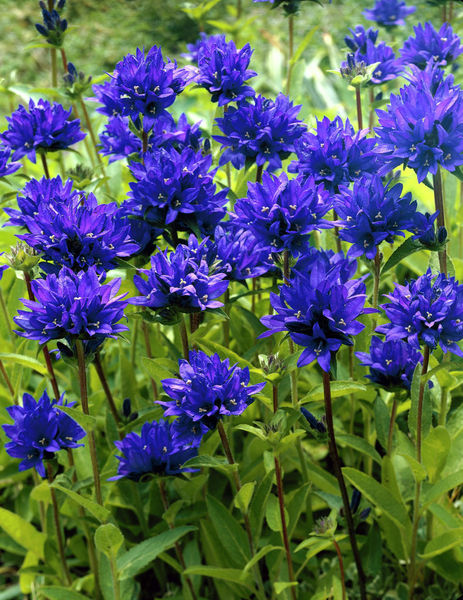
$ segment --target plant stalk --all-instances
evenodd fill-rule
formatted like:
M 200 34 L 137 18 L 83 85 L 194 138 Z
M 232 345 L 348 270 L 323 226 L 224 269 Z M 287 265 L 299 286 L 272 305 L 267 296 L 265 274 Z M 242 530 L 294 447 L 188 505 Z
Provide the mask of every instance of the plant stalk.
M 294 17 L 289 15 L 288 20 L 288 67 L 286 87 L 286 95 L 289 96 L 291 87 L 292 70 L 293 68 L 292 60 L 294 53 Z
M 118 426 L 120 425 L 120 417 L 117 410 L 108 382 L 106 378 L 101 360 L 100 352 L 97 352 L 95 357 L 94 364 L 99 378 L 106 396 L 112 415 L 115 421 Z
M 152 353 L 148 326 L 146 322 L 142 320 L 142 330 L 144 338 L 145 347 L 148 358 L 152 359 Z M 154 379 L 150 378 L 153 393 L 154 401 L 157 402 L 158 398 L 158 392 L 156 383 Z
M 341 583 L 342 589 L 342 600 L 346 600 L 347 597 L 346 594 L 345 576 L 343 560 L 341 550 L 336 540 L 333 537 L 333 544 L 335 548 L 338 558 L 340 570 Z
M 44 174 L 47 179 L 50 179 L 50 175 L 47 161 L 46 156 L 44 152 L 40 152 L 40 155 L 43 168 Z
M 13 400 L 14 404 L 18 404 L 17 403 L 15 395 L 15 392 L 10 379 L 4 366 L 4 362 L 0 359 L 0 371 L 3 377 L 11 395 Z
M 262 183 L 263 167 L 263 165 L 259 165 L 261 166 L 257 166 L 256 177 L 256 183 Z
M 398 401 L 396 395 L 394 395 L 393 400 L 391 415 L 388 434 L 387 451 L 387 455 L 390 456 L 392 452 L 393 436 L 394 427 L 396 418 Z
M 57 540 L 58 549 L 63 573 L 65 579 L 68 586 L 72 585 L 72 579 L 68 567 L 65 555 L 64 546 L 60 523 L 59 510 L 55 490 L 51 485 L 54 479 L 51 463 L 47 461 L 47 473 L 50 491 L 52 500 L 53 514 Z
M 440 166 L 438 166 L 437 172 L 433 176 L 434 198 L 436 211 L 438 211 L 437 220 L 437 228 L 445 227 L 445 207 L 442 180 L 442 176 Z M 447 275 L 447 251 L 445 246 L 438 254 L 439 258 L 440 271 L 445 275 Z
M 356 101 L 357 116 L 358 124 L 358 129 L 361 130 L 363 129 L 363 117 L 362 110 L 361 93 L 360 88 L 361 87 L 357 86 L 355 87 Z
M 181 320 L 179 324 L 182 346 L 183 356 L 185 360 L 189 360 L 189 347 L 188 336 L 185 319 L 183 313 L 181 313 Z
M 10 339 L 13 343 L 14 345 L 14 341 L 15 337 L 13 331 L 9 314 L 6 305 L 2 290 L 0 288 L 0 306 L 4 316 L 5 321 Z

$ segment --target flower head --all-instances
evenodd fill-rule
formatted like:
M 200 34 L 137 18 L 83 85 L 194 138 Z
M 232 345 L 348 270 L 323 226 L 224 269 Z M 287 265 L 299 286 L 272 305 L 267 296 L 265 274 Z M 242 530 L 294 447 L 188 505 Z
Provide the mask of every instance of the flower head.
M 422 361 L 422 356 L 418 350 L 405 342 L 401 340 L 382 341 L 379 337 L 373 336 L 371 340 L 370 353 L 358 352 L 355 353 L 360 360 L 362 365 L 369 367 L 369 375 L 366 375 L 367 378 L 387 389 L 401 388 L 410 389 L 414 371 L 417 364 Z
M 35 104 L 31 98 L 28 105 L 29 111 L 22 105 L 7 118 L 9 128 L 0 135 L 3 143 L 14 151 L 12 158 L 14 160 L 21 158 L 26 155 L 32 162 L 36 162 L 36 151 L 45 152 L 65 149 L 83 139 L 85 135 L 80 129 L 80 119 L 68 120 L 72 110 L 66 111 L 61 104 L 54 103 L 52 106 L 48 101 L 41 99 Z
M 174 438 L 181 439 L 184 434 L 183 430 L 187 424 L 191 427 L 196 426 L 196 431 L 204 433 L 215 428 L 219 420 L 228 415 L 241 415 L 253 401 L 252 396 L 261 391 L 265 383 L 249 385 L 250 376 L 248 367 L 242 369 L 236 365 L 230 366 L 228 358 L 222 361 L 218 354 L 210 356 L 201 351 L 190 351 L 189 360 L 179 360 L 179 378 L 162 380 L 164 391 L 172 400 L 158 402 L 167 408 L 165 416 L 177 416 L 181 418 L 181 429 L 176 433 L 177 420 L 173 422 Z
M 391 322 L 378 327 L 376 332 L 386 334 L 386 340 L 396 340 L 405 339 L 411 345 L 419 349 L 422 342 L 432 350 L 440 346 L 444 352 L 449 351 L 463 357 L 463 352 L 456 343 L 463 338 L 463 285 L 451 277 L 447 278 L 444 274 L 439 274 L 436 278 L 429 269 L 424 275 L 403 285 L 397 284 L 392 294 L 385 296 L 391 301 L 381 306 Z
M 78 71 L 73 63 L 69 62 L 67 66 L 67 72 L 63 77 L 66 95 L 73 100 L 81 98 L 84 93 L 88 90 L 91 85 L 92 77 L 90 76 L 86 76 L 82 71 Z
M 447 231 L 445 227 L 441 226 L 436 228 L 435 223 L 438 215 L 438 211 L 431 215 L 430 213 L 421 213 L 417 211 L 413 216 L 413 225 L 409 230 L 414 233 L 413 239 L 418 240 L 421 244 L 429 249 L 436 251 L 442 248 L 446 241 L 447 237 Z
M 214 41 L 216 45 L 219 45 L 223 36 L 219 34 L 217 35 L 209 35 L 204 32 L 200 32 L 200 37 L 193 43 L 186 44 L 188 52 L 182 53 L 182 57 L 186 58 L 193 63 L 198 63 L 198 56 L 199 50 L 206 42 L 211 43 Z
M 75 273 L 64 266 L 58 274 L 53 273 L 42 279 L 35 279 L 31 284 L 36 301 L 21 300 L 28 310 L 19 310 L 14 322 L 22 329 L 16 333 L 20 336 L 38 341 L 43 344 L 53 340 L 65 341 L 73 352 L 76 338 L 82 340 L 87 354 L 93 353 L 108 337 L 116 338 L 120 332 L 129 329 L 118 322 L 124 317 L 124 310 L 127 304 L 121 295 L 116 295 L 121 283 L 120 278 L 102 285 L 95 267 L 90 267 L 88 271 Z
M 298 13 L 300 8 L 300 3 L 304 0 L 252 0 L 255 2 L 268 2 L 272 4 L 272 8 L 277 8 L 281 6 L 287 15 L 293 15 Z M 318 4 L 322 4 L 320 0 L 307 0 Z M 331 3 L 331 0 L 328 1 Z
M 377 158 L 374 152 L 375 140 L 367 137 L 368 130 L 361 130 L 356 133 L 347 118 L 344 124 L 341 118 L 337 116 L 332 122 L 325 116 L 322 121 L 317 121 L 316 132 L 308 132 L 296 142 L 295 147 L 298 160 L 291 163 L 288 171 L 300 174 L 305 177 L 312 176 L 317 184 L 322 183 L 327 190 L 337 194 L 340 185 L 346 185 L 365 174 L 377 172 Z
M 367 9 L 363 11 L 365 17 L 370 20 L 376 21 L 377 24 L 386 27 L 405 26 L 405 18 L 416 11 L 416 7 L 412 6 L 407 6 L 404 0 L 376 0 L 375 5 L 373 9 Z
M 122 455 L 115 457 L 120 461 L 118 467 L 118 475 L 109 479 L 115 481 L 124 477 L 138 482 L 144 475 L 173 475 L 183 472 L 193 471 L 192 469 L 182 468 L 183 463 L 197 455 L 197 448 L 190 447 L 174 437 L 173 433 L 174 425 L 166 420 L 161 420 L 143 424 L 140 436 L 134 432 L 127 434 L 122 440 L 113 442 Z
M 424 26 L 420 23 L 414 27 L 415 37 L 411 36 L 405 42 L 400 52 L 403 63 L 407 65 L 413 64 L 417 66 L 421 69 L 425 69 L 428 64 L 433 64 L 437 66 L 446 66 L 453 62 L 463 52 L 463 48 L 459 36 L 453 33 L 452 27 L 445 22 L 437 32 L 431 23 L 427 22 Z
M 47 42 L 52 45 L 58 47 L 62 46 L 64 38 L 64 34 L 67 29 L 67 23 L 66 19 L 61 18 L 60 12 L 62 11 L 65 5 L 65 0 L 53 0 L 51 9 L 42 0 L 39 4 L 42 11 L 43 24 L 36 24 L 35 27 L 39 34 L 46 38 Z
M 256 239 L 263 245 L 277 252 L 288 250 L 294 255 L 299 253 L 307 245 L 309 236 L 312 231 L 332 227 L 332 223 L 322 219 L 332 207 L 329 194 L 322 185 L 317 185 L 313 177 L 308 177 L 305 181 L 301 178 L 289 180 L 287 174 L 283 173 L 278 177 L 264 172 L 262 183 L 248 183 L 248 197 L 237 201 L 234 208 L 236 215 L 236 220 L 242 227 L 251 231 Z
M 3 429 L 11 441 L 5 444 L 5 449 L 10 456 L 23 459 L 18 467 L 20 471 L 35 467 L 40 476 L 45 477 L 45 468 L 42 460 L 53 458 L 54 453 L 64 448 L 75 448 L 84 445 L 76 443 L 87 434 L 79 424 L 66 414 L 58 409 L 59 406 L 71 406 L 75 403 L 64 403 L 64 394 L 58 401 L 49 399 L 46 390 L 37 402 L 30 394 L 24 394 L 22 406 L 13 406 L 6 409 L 14 421 L 14 425 L 3 425 Z
M 353 37 L 346 36 L 344 40 L 349 49 L 353 52 L 360 50 L 361 54 L 366 54 L 367 48 L 367 41 L 369 40 L 375 45 L 378 37 L 379 31 L 372 28 L 365 29 L 362 25 L 358 25 L 353 29 L 349 29 Z
M 14 173 L 21 167 L 21 163 L 17 162 L 11 162 L 11 149 L 7 147 L 0 146 L 0 177 L 4 177 Z
M 255 97 L 251 102 L 242 104 L 236 108 L 232 107 L 228 109 L 223 118 L 216 119 L 216 123 L 224 135 L 213 136 L 215 140 L 219 141 L 225 150 L 220 158 L 219 164 L 223 165 L 231 161 L 235 168 L 240 169 L 247 163 L 255 162 L 259 167 L 268 162 L 268 170 L 273 171 L 282 167 L 282 160 L 288 157 L 294 150 L 295 141 L 305 132 L 306 126 L 296 117 L 300 110 L 300 106 L 293 106 L 288 97 L 280 93 L 274 101 L 260 96 Z

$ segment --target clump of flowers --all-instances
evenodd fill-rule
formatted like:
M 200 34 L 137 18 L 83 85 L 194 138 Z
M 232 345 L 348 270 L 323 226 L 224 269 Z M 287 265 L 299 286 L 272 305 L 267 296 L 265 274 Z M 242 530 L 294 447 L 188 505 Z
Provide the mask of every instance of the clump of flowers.
M 365 376 L 373 382 L 378 384 L 387 389 L 404 388 L 409 390 L 411 386 L 414 371 L 417 364 L 422 361 L 422 356 L 418 350 L 402 340 L 383 341 L 374 335 L 371 340 L 370 349 L 369 353 L 359 352 L 354 353 L 361 360 L 361 365 L 369 367 L 369 374 Z
M 346 187 L 342 187 L 339 194 L 334 203 L 336 211 L 340 218 L 340 238 L 352 244 L 348 252 L 349 256 L 356 257 L 364 255 L 370 259 L 374 258 L 379 244 L 383 241 L 393 243 L 396 236 L 404 235 L 403 231 L 411 229 L 414 225 L 413 217 L 416 212 L 417 202 L 412 200 L 411 192 L 401 196 L 403 188 L 401 184 L 384 186 L 379 176 L 366 176 L 355 182 L 352 190 Z
M 375 4 L 373 9 L 367 9 L 362 12 L 367 19 L 375 21 L 379 25 L 386 27 L 405 26 L 405 18 L 416 11 L 416 7 L 412 6 L 407 6 L 405 0 L 376 0 Z
M 36 29 L 41 36 L 45 37 L 48 43 L 54 46 L 59 47 L 63 45 L 64 35 L 68 25 L 66 19 L 61 18 L 60 12 L 64 9 L 66 0 L 53 0 L 51 11 L 43 1 L 38 2 L 42 11 L 43 24 L 38 23 L 35 25 Z
M 184 440 L 184 443 L 198 445 L 202 437 L 206 432 L 215 428 L 219 420 L 228 415 L 241 415 L 253 401 L 252 396 L 260 392 L 266 384 L 249 385 L 250 376 L 248 367 L 241 369 L 236 365 L 230 366 L 228 358 L 222 361 L 218 353 L 210 356 L 201 351 L 190 351 L 189 360 L 179 360 L 179 372 L 180 378 L 166 379 L 162 381 L 164 391 L 172 400 L 158 402 L 166 408 L 165 415 L 180 417 L 173 422 L 174 439 Z
M 41 99 L 36 103 L 31 99 L 28 106 L 29 111 L 22 105 L 7 118 L 9 128 L 0 135 L 1 139 L 4 144 L 13 151 L 12 159 L 16 160 L 26 155 L 35 164 L 37 152 L 47 152 L 66 149 L 84 138 L 85 134 L 80 129 L 80 119 L 69 120 L 72 110 L 67 111 L 58 103 L 51 104 L 45 100 Z
M 447 278 L 443 273 L 435 277 L 429 269 L 424 275 L 403 285 L 396 284 L 392 294 L 385 296 L 391 301 L 381 306 L 390 322 L 378 327 L 376 331 L 385 335 L 387 340 L 397 340 L 404 339 L 412 346 L 419 349 L 422 342 L 432 350 L 440 346 L 445 353 L 449 351 L 463 357 L 463 352 L 457 344 L 463 337 L 463 286 L 453 277 Z
M 63 80 L 65 88 L 65 92 L 68 97 L 72 99 L 79 99 L 91 86 L 92 76 L 86 76 L 82 71 L 78 71 L 73 63 L 69 62 L 67 65 L 67 73 L 63 76 Z
M 402 61 L 408 65 L 413 64 L 424 70 L 429 64 L 433 64 L 437 66 L 446 66 L 454 62 L 459 55 L 463 52 L 463 48 L 459 36 L 453 33 L 452 27 L 445 22 L 437 32 L 431 23 L 427 22 L 424 26 L 420 23 L 414 27 L 415 36 L 408 37 L 400 51 Z
M 194 470 L 182 467 L 183 463 L 197 455 L 197 448 L 189 446 L 173 436 L 174 423 L 170 423 L 166 420 L 162 419 L 151 423 L 144 423 L 140 435 L 134 432 L 127 434 L 122 440 L 113 442 L 123 456 L 115 455 L 119 462 L 117 476 L 111 477 L 110 480 L 117 480 L 124 477 L 137 482 L 142 478 L 149 475 L 173 475 Z
M 212 137 L 221 143 L 224 150 L 220 158 L 219 164 L 223 165 L 230 162 L 237 170 L 255 163 L 258 167 L 262 167 L 268 162 L 268 170 L 273 171 L 282 167 L 282 161 L 294 151 L 295 143 L 306 129 L 305 125 L 297 117 L 301 107 L 292 105 L 288 97 L 280 93 L 274 101 L 260 96 L 255 97 L 251 102 L 242 104 L 236 108 L 231 106 L 222 118 L 216 119 L 217 125 L 223 134 Z
M 14 425 L 2 425 L 5 433 L 11 441 L 5 444 L 5 449 L 10 456 L 22 459 L 19 465 L 20 472 L 34 467 L 42 478 L 46 476 L 43 460 L 53 459 L 55 453 L 62 449 L 83 446 L 77 442 L 87 434 L 78 423 L 58 408 L 60 406 L 67 406 L 72 407 L 75 403 L 64 402 L 64 395 L 58 400 L 51 400 L 45 390 L 37 402 L 33 396 L 27 393 L 23 397 L 22 406 L 14 406 L 7 408 L 7 412 L 14 421 Z
M 292 162 L 289 166 L 289 171 L 307 177 L 312 176 L 316 184 L 323 184 L 327 190 L 337 194 L 340 185 L 346 185 L 368 173 L 373 173 L 377 171 L 377 157 L 374 152 L 375 140 L 367 137 L 368 129 L 356 132 L 347 118 L 344 124 L 339 116 L 332 121 L 326 117 L 316 123 L 316 132 L 308 132 L 297 141 L 295 145 L 297 160 Z
M 236 220 L 242 227 L 250 230 L 258 241 L 275 252 L 289 250 L 293 255 L 297 255 L 307 244 L 310 233 L 316 230 L 332 227 L 332 223 L 323 219 L 327 212 L 333 207 L 329 194 L 321 184 L 317 185 L 313 177 L 293 179 L 289 180 L 287 174 L 283 173 L 279 176 L 274 176 L 268 173 L 264 173 L 262 183 L 248 183 L 248 196 L 237 201 L 234 208 L 236 215 Z

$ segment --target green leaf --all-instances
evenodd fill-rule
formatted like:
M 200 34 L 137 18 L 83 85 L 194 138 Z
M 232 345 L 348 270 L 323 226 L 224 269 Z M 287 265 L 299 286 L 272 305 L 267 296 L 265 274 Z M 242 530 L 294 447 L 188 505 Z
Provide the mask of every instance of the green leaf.
M 256 543 L 259 540 L 261 532 L 264 515 L 263 507 L 265 507 L 273 484 L 274 476 L 274 471 L 270 470 L 265 476 L 257 487 L 250 504 L 249 513 L 249 518 L 254 539 Z
M 381 270 L 381 275 L 385 274 L 388 271 L 394 267 L 398 264 L 405 258 L 410 255 L 418 251 L 423 249 L 423 245 L 419 241 L 415 240 L 411 237 L 407 239 L 394 251 L 386 262 Z
M 251 574 L 247 573 L 240 569 L 218 567 L 214 566 L 199 565 L 187 568 L 184 572 L 187 575 L 199 575 L 223 580 L 241 584 L 251 589 L 252 589 L 252 578 Z
M 246 535 L 241 526 L 219 500 L 209 494 L 206 499 L 208 515 L 212 522 L 217 535 L 223 542 L 229 555 L 235 559 L 235 563 L 244 565 L 250 560 L 248 541 Z
M 56 405 L 56 408 L 65 413 L 73 419 L 87 432 L 91 431 L 96 429 L 97 423 L 96 418 L 89 415 L 85 415 L 82 411 L 77 409 L 68 407 L 69 406 Z
M 405 453 L 398 453 L 398 456 L 402 456 L 407 462 L 413 473 L 416 482 L 424 481 L 427 475 L 427 472 L 423 465 L 416 460 L 416 459 L 409 455 Z
M 293 67 L 299 60 L 302 54 L 307 47 L 310 43 L 319 26 L 318 25 L 309 30 L 308 32 L 304 37 L 298 46 L 296 50 L 291 58 L 290 63 L 290 67 Z
M 124 541 L 124 537 L 119 528 L 109 522 L 108 524 L 100 525 L 95 532 L 95 544 L 98 550 L 108 556 L 109 558 L 116 557 L 118 552 Z
M 163 358 L 153 359 L 146 357 L 141 357 L 141 365 L 144 371 L 151 377 L 157 381 L 161 379 L 176 377 L 178 373 L 178 363 L 169 359 Z
M 413 437 L 416 438 L 417 431 L 418 409 L 419 396 L 421 381 L 421 373 L 422 367 L 421 363 L 418 363 L 415 368 L 411 388 L 411 406 L 408 418 L 408 425 Z M 430 430 L 432 418 L 432 404 L 428 385 L 425 385 L 423 397 L 422 416 L 422 437 L 425 437 Z
M 374 419 L 378 441 L 385 450 L 387 448 L 389 427 L 390 423 L 390 417 L 388 409 L 385 403 L 382 398 L 378 395 L 374 403 Z
M 212 456 L 204 455 L 200 455 L 187 461 L 184 466 L 191 468 L 203 468 L 201 467 L 213 468 L 227 472 L 238 468 L 238 464 L 230 465 L 226 458 L 219 458 Z
M 425 486 L 423 496 L 423 501 L 424 505 L 430 504 L 441 497 L 450 490 L 455 488 L 463 484 L 463 470 L 460 470 L 455 473 L 453 473 L 442 479 L 430 487 Z
M 360 437 L 348 434 L 337 434 L 336 438 L 338 442 L 352 448 L 369 457 L 379 464 L 381 464 L 381 458 L 379 454 L 371 444 L 370 444 L 364 439 Z
M 282 530 L 282 524 L 281 520 L 279 503 L 278 499 L 274 494 L 270 494 L 268 498 L 267 503 L 265 509 L 266 520 L 269 527 L 272 531 L 279 532 Z M 289 518 L 285 507 L 285 514 L 286 520 L 288 523 Z
M 241 357 L 236 353 L 221 345 L 217 343 L 202 337 L 194 340 L 196 344 L 207 351 L 215 352 L 219 354 L 222 360 L 225 358 L 229 358 L 232 365 L 236 363 L 241 367 L 247 367 L 253 370 L 254 366 L 252 364 Z
M 429 541 L 425 547 L 424 552 L 419 556 L 423 559 L 427 559 L 432 558 L 449 550 L 454 547 L 463 545 L 463 527 L 451 529 Z
M 111 512 L 107 509 L 93 501 L 88 498 L 84 497 L 77 493 L 73 491 L 62 486 L 55 482 L 51 487 L 55 488 L 66 495 L 72 500 L 84 508 L 98 520 L 102 523 L 104 523 L 109 519 Z
M 375 506 L 380 510 L 385 513 L 401 528 L 408 528 L 411 526 L 407 511 L 404 505 L 397 500 L 390 492 L 387 488 L 368 475 L 352 468 L 346 467 L 341 470 L 345 477 Z
M 296 547 L 295 552 L 298 552 L 304 549 L 308 549 L 306 556 L 306 560 L 309 560 L 320 552 L 328 548 L 332 547 L 333 543 L 331 537 L 325 537 L 311 536 L 302 542 Z M 335 536 L 335 540 L 338 542 L 343 540 L 347 538 L 347 534 L 339 534 Z
M 280 551 L 284 551 L 284 548 L 281 546 L 266 545 L 260 549 L 246 565 L 242 572 L 247 572 L 265 556 L 271 552 L 278 550 Z
M 435 482 L 445 465 L 450 449 L 451 442 L 450 435 L 444 426 L 438 426 L 430 431 L 430 432 L 422 442 L 422 460 L 428 474 L 431 483 Z
M 117 559 L 117 564 L 119 575 L 121 580 L 133 577 L 143 570 L 146 566 L 158 557 L 162 553 L 170 548 L 182 537 L 188 533 L 198 528 L 191 526 L 183 526 L 177 528 L 171 529 L 156 536 L 143 541 L 130 549 Z
M 34 370 L 44 376 L 49 376 L 48 372 L 47 367 L 38 360 L 37 359 L 20 354 L 10 353 L 0 353 L 0 360 L 5 363 L 11 363 L 18 364 L 30 369 Z
M 248 424 L 241 424 L 236 426 L 235 425 L 235 429 L 242 430 L 247 432 L 257 437 L 261 440 L 265 442 L 269 441 L 267 437 L 261 428 L 252 426 Z
M 46 535 L 40 532 L 30 523 L 14 513 L 0 507 L 0 527 L 15 541 L 27 550 L 36 554 L 39 558 L 44 559 L 44 547 Z
M 361 383 L 348 380 L 344 381 L 335 381 L 331 382 L 331 396 L 334 398 L 345 396 L 359 392 L 365 392 L 367 389 L 365 385 Z M 323 385 L 321 384 L 314 388 L 305 396 L 301 400 L 301 404 L 320 401 L 324 399 Z
M 382 539 L 380 529 L 377 523 L 375 521 L 370 528 L 366 541 L 360 550 L 363 566 L 365 570 L 369 575 L 376 576 L 380 573 L 382 565 Z
M 40 597 L 46 598 L 49 600 L 88 600 L 88 596 L 85 596 L 69 588 L 62 587 L 56 586 L 47 586 L 43 587 L 40 587 L 38 591 Z
M 274 582 L 274 586 L 276 594 L 279 595 L 286 590 L 290 588 L 298 585 L 298 582 Z
M 243 514 L 247 514 L 248 508 L 252 498 L 256 484 L 253 480 L 252 482 L 248 482 L 242 485 L 241 489 L 237 493 L 234 499 L 234 504 Z

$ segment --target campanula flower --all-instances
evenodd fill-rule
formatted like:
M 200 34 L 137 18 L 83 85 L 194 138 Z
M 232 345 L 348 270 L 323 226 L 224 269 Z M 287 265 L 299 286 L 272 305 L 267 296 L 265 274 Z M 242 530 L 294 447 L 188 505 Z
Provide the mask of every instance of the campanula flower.
M 367 9 L 362 12 L 367 19 L 375 21 L 379 25 L 386 27 L 405 26 L 405 18 L 416 11 L 416 7 L 412 6 L 407 6 L 405 0 L 376 0 L 375 4 L 373 9 Z
M 415 36 L 410 36 L 405 42 L 400 52 L 402 61 L 407 65 L 413 64 L 417 66 L 421 69 L 425 69 L 429 63 L 439 66 L 446 66 L 454 62 L 459 55 L 463 52 L 463 47 L 459 36 L 453 33 L 452 27 L 445 22 L 437 32 L 430 22 L 426 22 L 424 26 L 420 23 L 414 27 Z

